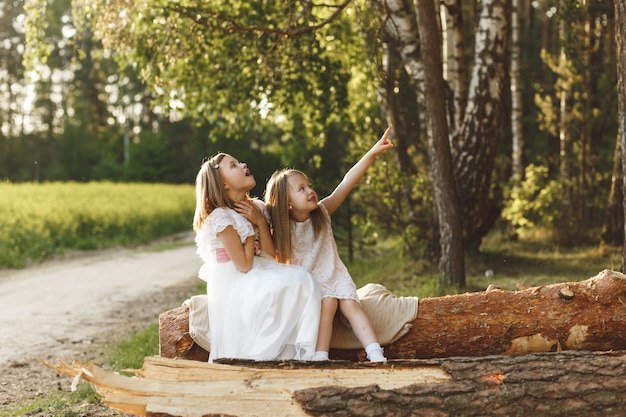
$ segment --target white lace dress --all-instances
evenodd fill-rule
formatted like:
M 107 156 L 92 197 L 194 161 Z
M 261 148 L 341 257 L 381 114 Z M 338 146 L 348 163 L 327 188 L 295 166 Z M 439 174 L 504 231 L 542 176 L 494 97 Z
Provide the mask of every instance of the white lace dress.
M 312 223 L 310 219 L 303 222 L 292 222 L 292 264 L 299 265 L 309 271 L 320 287 L 322 298 L 328 297 L 340 299 L 351 299 L 359 301 L 355 284 L 349 272 L 339 256 L 332 230 L 330 216 L 324 204 L 318 204 L 327 222 L 319 237 L 315 239 Z
M 204 263 L 199 272 L 199 277 L 207 282 L 210 351 L 209 362 L 222 357 L 267 360 L 285 357 L 286 352 L 295 350 L 294 359 L 308 360 L 312 358 L 317 338 L 320 312 L 320 292 L 308 272 L 298 266 L 280 264 L 268 255 L 255 256 L 251 270 L 246 273 L 239 272 L 226 253 L 218 233 L 232 225 L 244 243 L 246 239 L 255 237 L 255 231 L 251 223 L 233 209 L 217 208 L 208 217 L 196 235 L 197 252 Z

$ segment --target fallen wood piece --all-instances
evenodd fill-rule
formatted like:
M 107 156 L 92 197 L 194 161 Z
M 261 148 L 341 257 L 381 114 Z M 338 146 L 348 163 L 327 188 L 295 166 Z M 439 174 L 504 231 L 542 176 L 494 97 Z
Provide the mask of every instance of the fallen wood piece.
M 464 356 L 513 355 L 543 352 L 574 350 L 602 351 L 626 349 L 626 276 L 616 271 L 604 270 L 596 276 L 580 282 L 570 282 L 530 288 L 519 291 L 506 291 L 495 288 L 489 291 L 420 299 L 417 317 L 411 324 L 410 330 L 398 340 L 385 346 L 385 355 L 390 359 L 419 359 Z M 160 328 L 160 355 L 164 357 L 206 361 L 209 353 L 195 344 L 189 334 L 189 313 L 185 306 L 162 313 L 159 318 Z M 331 359 L 364 360 L 365 354 L 362 349 L 331 349 Z
M 293 391 L 316 388 L 336 384 L 349 388 L 375 384 L 385 389 L 395 389 L 414 384 L 436 384 L 449 380 L 449 376 L 439 367 L 430 364 L 405 366 L 383 366 L 372 364 L 342 367 L 322 365 L 318 363 L 290 361 L 284 362 L 272 361 L 273 367 L 262 369 L 251 367 L 253 361 L 240 365 L 212 364 L 158 357 L 147 357 L 141 370 L 135 371 L 137 377 L 126 377 L 91 364 L 82 365 L 78 363 L 71 365 L 61 361 L 59 365 L 45 364 L 63 374 L 74 377 L 79 376 L 93 385 L 99 394 L 104 397 L 103 402 L 112 408 L 139 415 L 171 415 L 188 417 L 219 414 L 266 417 L 287 416 L 306 416 L 301 406 L 293 400 Z
M 223 415 L 243 417 L 254 416 L 439 416 L 500 416 L 525 415 L 590 417 L 622 414 L 626 403 L 626 387 L 623 383 L 626 366 L 626 352 L 569 352 L 506 356 L 502 355 L 475 358 L 465 357 L 419 360 L 396 360 L 383 364 L 343 361 L 313 362 L 220 360 L 219 364 L 149 356 L 134 377 L 126 377 L 90 364 L 68 364 L 61 361 L 59 366 L 46 364 L 61 373 L 89 381 L 102 396 L 104 404 L 121 411 L 147 417 L 193 417 Z

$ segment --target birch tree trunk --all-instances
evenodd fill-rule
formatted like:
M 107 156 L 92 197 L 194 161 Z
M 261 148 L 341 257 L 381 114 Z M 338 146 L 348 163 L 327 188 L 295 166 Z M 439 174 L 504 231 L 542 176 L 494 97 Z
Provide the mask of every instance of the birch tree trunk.
M 453 76 L 451 70 L 446 73 L 453 79 L 450 85 L 460 91 L 452 90 L 453 104 L 444 105 L 442 112 L 447 116 L 446 134 L 452 154 L 453 188 L 449 190 L 441 188 L 448 180 L 437 176 L 444 175 L 438 170 L 445 166 L 435 166 L 435 161 L 431 160 L 434 188 L 443 194 L 435 197 L 436 210 L 459 210 L 464 248 L 477 248 L 500 214 L 493 193 L 492 174 L 501 131 L 503 88 L 506 78 L 509 18 L 508 2 L 501 0 L 482 0 L 477 24 L 473 70 L 467 96 L 462 81 L 464 74 L 461 56 L 462 48 L 462 34 L 461 20 L 452 14 L 461 12 L 453 9 L 461 3 L 451 0 L 442 6 L 450 15 L 446 20 L 446 32 L 449 41 L 448 56 L 455 62 L 448 62 L 449 69 L 456 69 L 457 73 Z M 387 14 L 384 23 L 384 33 L 392 39 L 418 94 L 431 86 L 424 82 L 424 64 L 420 59 L 420 49 L 431 46 L 421 38 L 422 22 L 416 26 L 411 10 L 403 1 L 390 0 L 381 5 Z M 441 254 L 440 266 L 444 265 L 456 250 L 455 243 L 449 240 L 456 226 L 450 223 L 449 214 L 438 213 Z M 443 281 L 450 280 L 451 270 L 460 277 L 460 267 L 452 265 L 442 272 Z M 450 200 L 440 201 L 444 196 L 457 193 L 458 206 L 449 209 Z M 462 114 L 464 118 L 461 126 L 452 128 L 455 118 Z M 465 108 L 446 111 L 464 101 L 468 102 Z M 437 28 L 437 48 L 441 48 L 440 28 Z M 421 2 L 414 2 L 415 11 L 418 16 Z M 441 92 L 441 101 L 446 97 L 445 87 Z M 437 18 L 433 15 L 427 23 L 436 22 Z M 458 286 L 460 279 L 453 278 Z
M 507 76 L 507 69 L 510 10 L 507 2 L 500 0 L 481 0 L 476 30 L 472 72 L 469 85 L 467 107 L 464 121 L 459 134 L 452 138 L 452 152 L 456 183 L 459 194 L 463 221 L 463 234 L 466 248 L 477 249 L 482 239 L 491 228 L 499 216 L 499 210 L 492 194 L 492 173 L 501 134 L 501 128 L 503 89 Z
M 511 27 L 511 38 L 512 42 L 511 49 L 511 123 L 512 149 L 512 177 L 514 186 L 518 186 L 524 175 L 523 154 L 524 141 L 522 127 L 523 105 L 522 97 L 521 58 L 521 36 L 520 13 L 520 0 L 512 0 Z
M 463 31 L 463 27 L 462 6 L 460 0 L 446 0 L 442 2 L 441 12 L 442 16 L 442 32 L 444 35 L 443 48 L 444 64 L 444 78 L 447 82 L 449 87 L 452 92 L 452 103 L 449 104 L 451 116 L 449 118 L 449 131 L 453 136 L 460 127 L 464 117 L 467 98 L 467 74 L 465 62 L 465 51 Z

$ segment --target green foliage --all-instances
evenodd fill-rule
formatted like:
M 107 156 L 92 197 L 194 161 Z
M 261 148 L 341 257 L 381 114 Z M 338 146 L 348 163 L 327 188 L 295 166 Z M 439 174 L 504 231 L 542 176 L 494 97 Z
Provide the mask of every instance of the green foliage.
M 30 0 L 24 3 L 24 9 L 26 18 L 24 22 L 25 43 L 26 47 L 23 57 L 25 66 L 29 69 L 35 69 L 39 65 L 45 65 L 49 56 L 51 51 L 51 47 L 46 41 L 46 30 L 48 26 L 47 12 L 48 0 Z
M 347 55 L 337 48 L 352 42 L 343 42 L 350 33 L 343 17 L 335 17 L 332 26 L 321 23 L 337 10 L 322 4 L 311 7 L 299 2 L 200 2 L 182 1 L 174 3 L 160 0 L 132 2 L 116 1 L 102 3 L 95 0 L 74 0 L 75 23 L 80 34 L 82 26 L 90 29 L 109 51 L 114 51 L 119 63 L 126 69 L 130 61 L 138 67 L 152 95 L 154 104 L 167 116 L 172 109 L 172 98 L 180 102 L 175 111 L 187 116 L 226 126 L 233 132 L 244 132 L 256 126 L 272 112 L 278 117 L 300 114 L 311 122 L 303 125 L 306 139 L 315 138 L 324 131 L 324 120 L 328 115 L 345 110 L 345 87 L 351 67 L 343 62 Z
M 503 218 L 507 220 L 517 229 L 521 231 L 527 231 L 537 226 L 549 227 L 553 225 L 558 215 L 560 194 L 561 187 L 558 181 L 550 180 L 547 166 L 536 166 L 532 164 L 525 169 L 525 177 L 519 186 L 512 187 L 507 198 L 505 200 L 505 206 L 502 212 Z
M 134 183 L 116 184 L 107 182 L 91 183 L 24 183 L 20 184 L 0 183 L 0 267 L 20 268 L 28 262 L 42 260 L 69 249 L 96 249 L 119 245 L 128 245 L 148 242 L 154 239 L 190 229 L 195 203 L 193 187 L 189 185 L 141 184 Z
M 416 259 L 422 256 L 424 249 L 432 235 L 433 205 L 430 180 L 425 169 L 413 175 L 409 175 L 400 171 L 391 153 L 378 158 L 368 171 L 366 178 L 362 181 L 354 198 L 355 202 L 355 212 L 354 221 L 362 230 L 361 240 L 363 244 L 371 244 L 373 239 L 382 228 L 384 237 L 397 234 L 401 236 L 404 243 L 404 254 Z
M 159 327 L 158 323 L 154 323 L 137 334 L 132 334 L 129 338 L 118 343 L 109 350 L 105 355 L 104 360 L 108 368 L 121 372 L 125 370 L 140 369 L 143 364 L 144 358 L 148 356 L 154 356 L 159 354 Z M 131 375 L 127 371 L 126 374 Z

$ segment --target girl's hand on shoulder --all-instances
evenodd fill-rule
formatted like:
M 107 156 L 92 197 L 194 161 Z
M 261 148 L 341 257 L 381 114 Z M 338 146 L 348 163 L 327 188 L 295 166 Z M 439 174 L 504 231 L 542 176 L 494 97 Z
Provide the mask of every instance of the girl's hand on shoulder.
M 258 206 L 249 200 L 244 201 L 235 202 L 235 210 L 254 225 L 258 227 L 266 223 L 265 217 Z

